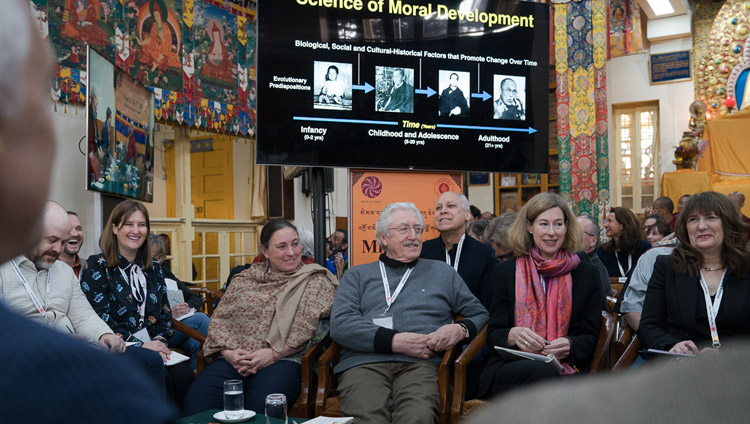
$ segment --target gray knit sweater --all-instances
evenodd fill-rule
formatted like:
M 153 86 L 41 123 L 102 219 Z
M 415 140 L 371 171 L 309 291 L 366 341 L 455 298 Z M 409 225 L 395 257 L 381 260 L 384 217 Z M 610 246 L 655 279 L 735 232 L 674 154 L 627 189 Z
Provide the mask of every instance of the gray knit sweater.
M 358 365 L 380 362 L 417 362 L 421 359 L 391 352 L 393 335 L 400 332 L 428 334 L 442 326 L 453 322 L 453 315 L 460 314 L 466 318 L 460 322 L 466 325 L 472 338 L 488 319 L 488 313 L 452 267 L 441 261 L 419 259 L 413 264 L 414 269 L 400 294 L 393 303 L 389 311 L 393 316 L 394 330 L 374 325 L 372 318 L 383 313 L 386 307 L 385 295 L 378 261 L 354 267 L 347 271 L 339 286 L 331 314 L 331 338 L 342 347 L 340 362 L 335 369 L 337 373 Z M 387 264 L 386 269 L 391 292 L 395 291 L 407 267 Z M 436 355 L 433 359 L 438 364 L 442 358 Z

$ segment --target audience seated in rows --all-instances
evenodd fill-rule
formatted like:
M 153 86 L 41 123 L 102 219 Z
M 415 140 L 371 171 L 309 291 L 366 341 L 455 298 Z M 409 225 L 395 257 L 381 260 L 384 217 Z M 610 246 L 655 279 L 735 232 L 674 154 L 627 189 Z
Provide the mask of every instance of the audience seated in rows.
M 597 252 L 601 261 L 607 269 L 609 277 L 627 277 L 633 270 L 640 256 L 651 247 L 649 243 L 641 239 L 640 225 L 634 213 L 629 209 L 621 207 L 614 207 L 608 212 L 604 226 L 606 235 L 610 240 L 598 248 Z
M 646 240 L 653 246 L 654 246 L 663 239 L 667 236 L 673 232 L 669 225 L 667 221 L 660 217 L 659 217 L 651 224 L 646 227 Z
M 478 332 L 487 321 L 487 312 L 458 274 L 441 258 L 437 261 L 420 258 L 425 220 L 414 203 L 401 202 L 388 205 L 381 213 L 376 224 L 376 237 L 384 252 L 376 262 L 353 267 L 344 275 L 334 303 L 331 318 L 331 338 L 342 347 L 340 360 L 334 371 L 339 374 L 338 387 L 341 409 L 344 415 L 353 416 L 359 423 L 436 423 L 438 407 L 438 366 L 441 352 L 467 340 Z M 449 195 L 438 200 L 440 207 L 436 215 L 459 219 L 463 231 L 468 220 L 468 207 L 455 204 L 456 198 Z M 463 315 L 463 319 L 457 322 L 452 321 L 455 315 Z M 440 211 L 444 206 L 451 209 L 450 213 Z
M 174 421 L 174 410 L 159 397 L 156 386 L 137 372 L 136 368 L 117 355 L 107 354 L 71 336 L 67 330 L 63 333 L 31 321 L 10 310 L 3 300 L 0 304 L 0 339 L 4 345 L 0 352 L 0 363 L 6 364 L 0 384 L 0 409 L 4 422 L 42 422 L 75 423 L 106 421 L 110 423 L 165 423 Z M 42 229 L 41 218 L 45 200 L 49 191 L 56 141 L 49 97 L 53 65 L 48 43 L 43 40 L 30 14 L 29 3 L 21 0 L 3 1 L 3 11 L 0 15 L 0 42 L 4 46 L 0 61 L 0 96 L 7 107 L 0 108 L 0 210 L 11 211 L 0 222 L 0 263 L 4 263 L 18 255 L 31 250 L 40 243 Z
M 495 288 L 491 304 L 486 343 L 491 348 L 498 346 L 546 355 L 554 354 L 564 367 L 560 373 L 550 364 L 540 361 L 521 360 L 517 361 L 506 360 L 496 353 L 491 355 L 479 381 L 479 396 L 490 397 L 514 388 L 534 382 L 554 378 L 562 374 L 574 374 L 588 371 L 592 360 L 601 322 L 601 287 L 597 270 L 591 265 L 581 261 L 576 253 L 581 245 L 582 231 L 575 217 L 565 201 L 558 194 L 542 193 L 531 198 L 521 209 L 511 228 L 509 242 L 517 256 L 515 260 L 497 264 L 492 275 L 492 283 Z
M 296 228 L 286 220 L 271 220 L 263 228 L 260 235 L 261 250 L 268 263 L 255 263 L 234 277 L 212 317 L 203 351 L 208 364 L 191 387 L 186 399 L 184 413 L 190 415 L 209 409 L 223 408 L 223 381 L 233 379 L 243 380 L 246 410 L 263 411 L 265 398 L 270 393 L 285 393 L 289 405 L 293 405 L 300 392 L 300 358 L 311 344 L 322 339 L 328 331 L 320 321 L 329 316 L 338 281 L 328 270 L 316 264 L 301 264 L 301 246 Z
M 582 259 L 586 259 L 597 268 L 602 289 L 603 296 L 609 295 L 611 290 L 611 286 L 607 269 L 601 261 L 598 254 L 599 241 L 600 231 L 596 221 L 593 217 L 587 214 L 584 214 L 577 217 L 577 220 L 582 230 L 582 243 L 580 255 Z M 606 299 L 603 298 L 604 304 L 606 308 Z
M 489 224 L 489 221 L 480 219 L 470 223 L 469 228 L 468 234 L 476 240 L 481 242 L 485 242 L 484 237 L 484 233 L 486 229 Z
M 103 230 L 99 243 L 102 253 L 90 256 L 83 266 L 80 285 L 90 304 L 103 321 L 127 342 L 136 342 L 139 354 L 150 357 L 150 363 L 161 364 L 161 373 L 166 377 L 166 388 L 169 398 L 181 407 L 186 392 L 194 378 L 194 374 L 188 363 L 184 362 L 166 367 L 162 364 L 170 358 L 171 352 L 168 347 L 168 340 L 173 334 L 170 324 L 172 316 L 166 293 L 166 285 L 159 262 L 153 259 L 147 238 L 150 233 L 150 223 L 147 210 L 141 202 L 125 200 L 114 207 Z
M 78 254 L 82 246 L 84 241 L 82 224 L 76 212 L 71 211 L 67 211 L 71 226 L 70 236 L 67 242 L 64 244 L 62 252 L 60 254 L 59 260 L 69 265 L 74 271 L 76 278 L 79 278 L 82 265 L 81 259 Z
M 441 194 L 438 198 L 435 205 L 434 224 L 440 235 L 433 239 L 425 241 L 421 249 L 421 258 L 443 261 L 452 266 L 456 270 L 470 290 L 486 307 L 488 306 L 490 285 L 489 278 L 495 262 L 492 249 L 485 244 L 467 235 L 467 229 L 470 219 L 470 213 L 468 200 L 465 195 L 449 191 Z
M 735 339 L 750 336 L 750 255 L 745 248 L 743 236 L 749 226 L 743 222 L 738 208 L 724 195 L 714 192 L 704 192 L 692 196 L 679 216 L 675 230 L 679 243 L 670 255 L 657 257 L 652 277 L 649 282 L 638 333 L 644 347 L 684 354 L 700 354 L 717 351 L 720 346 L 734 343 Z
M 506 212 L 497 217 L 492 219 L 485 230 L 484 238 L 486 243 L 492 247 L 496 259 L 501 262 L 513 258 L 513 254 L 512 250 L 508 244 L 508 236 L 509 230 L 517 214 L 514 212 Z
M 210 318 L 201 311 L 203 300 L 201 296 L 191 291 L 185 283 L 181 281 L 169 270 L 162 268 L 162 272 L 168 289 L 168 300 L 170 290 L 178 291 L 182 294 L 183 302 L 169 304 L 173 318 L 198 331 L 204 335 L 207 334 Z M 173 334 L 168 339 L 168 347 L 182 349 L 190 355 L 190 365 L 193 370 L 197 370 L 197 356 L 200 351 L 200 343 L 177 330 L 173 330 Z M 149 240 L 152 257 L 161 264 L 166 255 L 166 248 L 163 239 L 158 235 L 150 233 Z M 169 285 L 175 285 L 172 290 Z M 180 318 L 186 315 L 188 317 Z

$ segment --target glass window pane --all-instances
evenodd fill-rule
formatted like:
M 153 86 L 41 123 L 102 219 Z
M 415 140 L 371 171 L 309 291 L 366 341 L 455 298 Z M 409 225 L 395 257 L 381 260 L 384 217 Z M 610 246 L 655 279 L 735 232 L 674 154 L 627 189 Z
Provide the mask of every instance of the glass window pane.
M 205 246 L 205 253 L 208 255 L 217 255 L 219 252 L 218 232 L 208 232 L 204 234 L 206 239 Z

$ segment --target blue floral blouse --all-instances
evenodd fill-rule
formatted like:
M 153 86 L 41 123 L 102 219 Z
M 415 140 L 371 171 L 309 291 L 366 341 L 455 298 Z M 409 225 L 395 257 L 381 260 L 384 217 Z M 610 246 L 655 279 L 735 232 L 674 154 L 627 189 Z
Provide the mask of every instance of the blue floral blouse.
M 89 256 L 83 267 L 80 282 L 83 292 L 96 312 L 110 327 L 114 332 L 122 335 L 125 340 L 140 342 L 133 334 L 141 329 L 139 325 L 140 316 L 138 310 L 138 303 L 132 294 L 130 285 L 118 268 L 108 268 L 103 254 Z M 160 337 L 166 339 L 174 333 L 171 327 L 171 312 L 168 301 L 166 285 L 160 265 L 157 261 L 153 261 L 152 267 L 143 270 L 147 283 L 147 293 L 144 320 L 144 324 L 151 338 Z M 120 256 L 120 267 L 125 268 L 130 264 L 124 257 Z

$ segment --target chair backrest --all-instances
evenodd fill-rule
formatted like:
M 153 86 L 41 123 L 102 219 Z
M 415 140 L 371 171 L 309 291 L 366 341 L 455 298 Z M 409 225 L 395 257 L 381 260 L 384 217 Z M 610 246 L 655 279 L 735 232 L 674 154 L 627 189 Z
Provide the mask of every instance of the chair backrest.
M 615 331 L 610 346 L 610 368 L 612 368 L 623 354 L 631 342 L 635 334 L 635 332 L 627 323 L 623 315 L 618 315 L 615 325 Z
M 610 343 L 614 334 L 615 324 L 615 319 L 613 315 L 606 311 L 601 311 L 602 318 L 599 335 L 591 366 L 590 373 L 595 373 L 609 369 L 609 365 Z
M 628 370 L 632 365 L 636 359 L 642 347 L 641 342 L 637 335 L 634 335 L 631 340 L 627 347 L 623 353 L 617 360 L 612 369 L 613 372 L 622 372 Z

